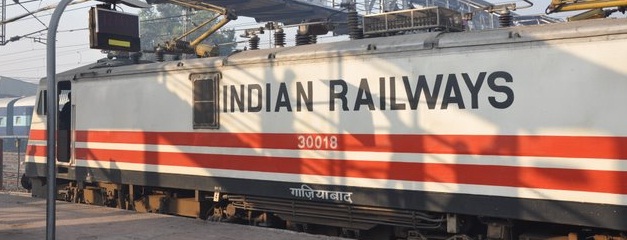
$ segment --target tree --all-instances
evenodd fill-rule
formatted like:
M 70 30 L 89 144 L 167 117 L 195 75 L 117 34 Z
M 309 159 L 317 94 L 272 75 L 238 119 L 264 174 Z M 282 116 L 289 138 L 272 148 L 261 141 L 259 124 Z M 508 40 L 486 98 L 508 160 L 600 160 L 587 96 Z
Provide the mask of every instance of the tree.
M 152 8 L 140 10 L 139 15 L 141 23 L 140 31 L 141 45 L 143 50 L 152 50 L 159 45 L 163 45 L 164 42 L 180 36 L 185 32 L 206 21 L 214 17 L 217 14 L 210 11 L 191 10 L 181 6 L 170 4 L 155 4 Z M 212 35 L 203 41 L 204 44 L 215 45 L 219 45 L 219 49 L 220 55 L 228 55 L 236 48 L 234 28 L 226 30 L 222 29 Z M 187 36 L 187 40 L 190 41 L 195 39 L 214 25 L 221 18 L 217 18 L 213 23 L 208 24 L 197 31 Z

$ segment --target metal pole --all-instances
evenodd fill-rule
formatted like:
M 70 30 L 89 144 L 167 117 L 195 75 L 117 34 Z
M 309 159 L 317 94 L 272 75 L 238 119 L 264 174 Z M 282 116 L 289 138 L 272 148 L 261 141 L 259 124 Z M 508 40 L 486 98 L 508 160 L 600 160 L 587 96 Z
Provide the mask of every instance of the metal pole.
M 56 133 L 56 121 L 58 109 L 58 105 L 55 74 L 56 76 L 56 35 L 60 18 L 67 5 L 74 0 L 62 0 L 55 9 L 50 20 L 47 36 L 47 124 L 47 200 L 46 235 L 46 240 L 54 240 L 56 235 L 55 232 L 55 226 L 56 212 L 55 208 L 56 190 Z
M 16 185 L 16 189 L 19 189 L 20 183 L 20 167 L 21 163 L 20 144 L 20 138 L 18 137 L 16 137 L 17 158 L 17 168 Z
M 2 45 L 6 44 L 5 39 L 6 41 L 6 24 L 2 24 L 2 25 L 0 28 L 1 33 L 0 34 L 0 45 Z M 6 19 L 6 0 L 2 0 L 2 7 L 1 11 L 2 17 L 1 15 L 1 20 L 3 23 Z
M 4 138 L 0 138 L 0 190 L 3 190 L 4 188 L 3 177 L 4 179 L 3 173 L 4 169 L 3 168 L 3 153 L 4 155 L 3 148 Z

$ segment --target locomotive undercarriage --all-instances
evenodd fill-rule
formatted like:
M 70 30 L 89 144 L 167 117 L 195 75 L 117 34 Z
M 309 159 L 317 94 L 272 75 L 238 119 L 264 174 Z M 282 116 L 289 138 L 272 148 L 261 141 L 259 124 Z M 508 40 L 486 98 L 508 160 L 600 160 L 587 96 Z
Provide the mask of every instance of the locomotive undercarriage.
M 625 233 L 611 232 L 595 229 L 552 224 L 520 221 L 454 214 L 433 213 L 385 208 L 311 202 L 240 195 L 232 195 L 216 192 L 149 187 L 133 185 L 97 182 L 78 182 L 70 180 L 59 179 L 57 199 L 70 202 L 90 204 L 138 211 L 176 215 L 214 221 L 253 225 L 262 227 L 281 228 L 310 233 L 361 239 L 397 239 L 420 240 L 428 239 L 465 240 L 471 239 L 532 240 L 576 240 L 583 239 L 606 240 L 627 240 Z M 45 196 L 45 178 L 33 178 L 33 196 Z

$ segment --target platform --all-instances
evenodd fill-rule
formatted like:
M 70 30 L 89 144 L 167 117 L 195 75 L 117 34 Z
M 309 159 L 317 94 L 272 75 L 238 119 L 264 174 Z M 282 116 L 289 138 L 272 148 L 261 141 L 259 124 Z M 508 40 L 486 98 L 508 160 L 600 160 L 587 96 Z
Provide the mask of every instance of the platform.
M 196 219 L 150 213 L 139 213 L 118 209 L 57 201 L 56 239 L 132 239 L 137 240 L 146 239 L 179 239 L 234 240 L 238 239 L 259 240 L 293 239 L 306 240 L 339 240 L 340 238 L 313 235 L 282 230 L 214 222 L 210 222 Z M 45 239 L 46 233 L 46 203 L 45 199 L 32 198 L 25 194 L 11 194 L 4 192 L 0 192 L 0 240 L 38 240 Z

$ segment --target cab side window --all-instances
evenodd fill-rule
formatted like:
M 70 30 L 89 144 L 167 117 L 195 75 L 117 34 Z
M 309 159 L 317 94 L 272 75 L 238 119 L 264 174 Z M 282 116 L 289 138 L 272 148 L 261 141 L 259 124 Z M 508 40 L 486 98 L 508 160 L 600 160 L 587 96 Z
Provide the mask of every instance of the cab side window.
M 220 77 L 220 73 L 206 73 L 204 74 L 192 74 L 190 77 L 193 87 L 193 129 L 219 129 L 219 120 L 218 89 Z
M 37 105 L 37 109 L 36 113 L 39 115 L 46 115 L 47 113 L 46 104 L 47 100 L 47 90 L 43 90 L 38 94 Z

